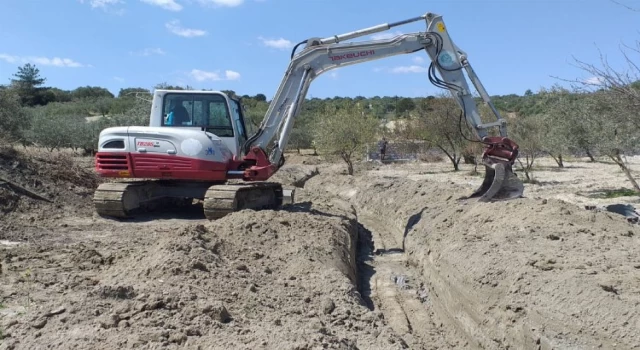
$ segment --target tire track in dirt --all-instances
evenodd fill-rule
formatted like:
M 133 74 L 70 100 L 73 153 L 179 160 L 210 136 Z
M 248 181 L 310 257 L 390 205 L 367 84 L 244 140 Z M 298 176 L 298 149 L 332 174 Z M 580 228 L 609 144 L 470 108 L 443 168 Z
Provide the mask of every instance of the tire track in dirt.
M 421 279 L 421 274 L 416 267 L 410 265 L 402 249 L 403 243 L 399 242 L 380 218 L 360 212 L 357 217 L 360 224 L 360 246 L 359 255 L 360 285 L 361 293 L 371 308 L 381 310 L 390 327 L 403 339 L 405 347 L 413 349 L 450 349 L 457 343 L 455 339 L 449 339 L 441 329 L 442 323 L 438 322 L 430 301 L 425 285 Z

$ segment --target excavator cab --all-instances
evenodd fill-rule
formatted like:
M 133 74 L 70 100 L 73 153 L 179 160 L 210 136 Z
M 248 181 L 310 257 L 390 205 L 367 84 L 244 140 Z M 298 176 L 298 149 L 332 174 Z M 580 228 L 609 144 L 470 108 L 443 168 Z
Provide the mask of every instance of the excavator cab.
M 216 91 L 182 90 L 175 91 L 169 90 L 155 90 L 150 125 L 151 126 L 195 128 L 219 137 L 231 152 L 238 157 L 241 152 L 242 146 L 247 139 L 244 116 L 240 101 L 231 97 L 224 93 Z M 161 109 L 162 115 L 157 114 L 155 109 Z

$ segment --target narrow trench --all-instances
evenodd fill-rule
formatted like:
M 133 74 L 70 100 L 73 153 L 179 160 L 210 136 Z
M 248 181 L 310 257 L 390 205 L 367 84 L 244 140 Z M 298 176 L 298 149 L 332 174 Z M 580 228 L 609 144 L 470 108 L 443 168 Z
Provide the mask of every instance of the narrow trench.
M 443 338 L 441 330 L 433 321 L 433 314 L 428 294 L 419 271 L 409 264 L 405 255 L 402 243 L 396 241 L 384 222 L 378 218 L 358 215 L 358 244 L 356 261 L 358 272 L 358 289 L 364 301 L 369 309 L 380 311 L 388 324 L 402 340 L 404 348 L 418 348 L 440 344 L 439 348 L 449 348 L 447 341 Z M 416 223 L 420 219 L 415 217 L 410 218 L 407 227 Z
M 371 287 L 369 282 L 375 273 L 375 270 L 372 264 L 373 260 L 374 245 L 371 232 L 358 221 L 357 226 L 358 232 L 356 264 L 358 271 L 357 270 L 358 282 L 358 290 L 367 306 L 371 311 L 375 310 L 375 305 L 371 297 Z

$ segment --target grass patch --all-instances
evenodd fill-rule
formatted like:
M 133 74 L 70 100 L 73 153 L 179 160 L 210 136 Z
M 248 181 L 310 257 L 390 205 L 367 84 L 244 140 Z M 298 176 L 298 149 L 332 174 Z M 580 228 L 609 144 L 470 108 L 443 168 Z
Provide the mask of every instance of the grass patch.
M 607 199 L 623 197 L 632 196 L 639 196 L 640 194 L 632 189 L 624 188 L 620 188 L 616 189 L 607 189 L 592 191 L 585 196 L 591 198 L 603 199 Z

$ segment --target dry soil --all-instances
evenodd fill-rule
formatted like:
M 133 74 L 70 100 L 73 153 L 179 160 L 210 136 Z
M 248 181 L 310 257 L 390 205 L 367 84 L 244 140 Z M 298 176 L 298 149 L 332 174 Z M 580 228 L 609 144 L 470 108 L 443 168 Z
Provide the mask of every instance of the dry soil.
M 343 175 L 343 165 L 326 164 L 316 157 L 288 156 L 289 163 L 275 178 L 296 190 L 296 203 L 275 211 L 241 211 L 216 221 L 205 221 L 197 205 L 178 212 L 169 211 L 128 220 L 110 220 L 93 215 L 90 197 L 99 180 L 92 174 L 90 158 L 77 158 L 75 162 L 48 159 L 48 154 L 0 152 L 0 182 L 0 349 L 76 348 L 301 349 L 478 349 L 537 349 L 640 348 L 640 230 L 617 214 L 584 210 L 584 204 L 619 202 L 635 203 L 638 198 L 596 199 L 582 194 L 607 187 L 596 183 L 598 177 L 620 181 L 609 186 L 625 186 L 624 178 L 613 165 L 573 161 L 563 170 L 541 169 L 536 176 L 542 185 L 526 185 L 526 198 L 500 203 L 480 203 L 458 199 L 480 183 L 481 177 L 468 174 L 469 166 L 456 173 L 448 172 L 447 164 L 359 165 L 356 176 Z

